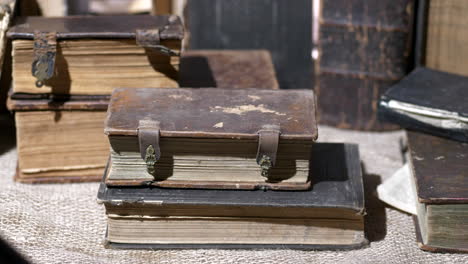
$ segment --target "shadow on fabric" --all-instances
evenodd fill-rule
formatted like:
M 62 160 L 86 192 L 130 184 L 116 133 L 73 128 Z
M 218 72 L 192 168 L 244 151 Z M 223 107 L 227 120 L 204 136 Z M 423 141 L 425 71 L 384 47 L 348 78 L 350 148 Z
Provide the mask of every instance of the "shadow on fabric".
M 380 241 L 384 239 L 387 233 L 387 227 L 385 205 L 383 202 L 378 199 L 376 192 L 377 187 L 381 182 L 381 176 L 373 174 L 368 174 L 365 168 L 364 164 L 361 163 L 362 170 L 363 174 L 363 179 L 365 198 L 365 205 L 367 213 L 365 217 L 365 233 L 367 238 L 369 242 L 373 242 Z

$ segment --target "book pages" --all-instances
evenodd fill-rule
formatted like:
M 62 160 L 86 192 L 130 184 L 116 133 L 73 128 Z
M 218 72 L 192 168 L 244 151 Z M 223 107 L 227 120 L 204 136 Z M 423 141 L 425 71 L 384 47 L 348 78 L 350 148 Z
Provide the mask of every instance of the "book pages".
M 417 215 L 416 202 L 416 196 L 412 187 L 410 167 L 410 166 L 407 162 L 404 166 L 399 169 L 389 178 L 384 182 L 377 187 L 377 193 L 380 200 L 394 207 L 410 214 Z

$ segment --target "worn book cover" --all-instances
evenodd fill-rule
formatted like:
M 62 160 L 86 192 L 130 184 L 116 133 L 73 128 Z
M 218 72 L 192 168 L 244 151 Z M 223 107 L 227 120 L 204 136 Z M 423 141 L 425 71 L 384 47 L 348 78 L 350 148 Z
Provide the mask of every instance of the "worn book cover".
M 386 92 L 381 98 L 379 106 L 379 110 L 381 118 L 398 124 L 406 128 L 412 129 L 439 136 L 445 137 L 464 142 L 468 142 L 468 105 L 467 101 L 468 95 L 468 77 L 448 73 L 430 69 L 429 68 L 419 67 L 404 79 Z
M 102 181 L 97 200 L 105 206 L 108 219 L 107 246 L 114 248 L 136 248 L 157 249 L 180 248 L 281 248 L 304 249 L 352 249 L 361 247 L 367 244 L 364 232 L 364 217 L 365 213 L 363 187 L 358 145 L 331 143 L 317 143 L 313 149 L 310 173 L 314 175 L 314 187 L 308 191 L 286 192 L 255 190 L 218 190 L 172 189 L 152 187 L 109 187 Z
M 360 0 L 322 0 L 321 5 L 318 44 L 319 57 L 316 61 L 315 89 L 317 94 L 319 122 L 325 124 L 343 128 L 366 130 L 385 130 L 398 128 L 393 124 L 379 122 L 377 118 L 377 106 L 379 97 L 391 86 L 403 78 L 410 69 L 410 59 L 413 12 L 415 0 L 388 0 L 382 1 Z
M 130 89 L 120 88 L 113 92 L 104 129 L 111 145 L 110 175 L 105 181 L 111 185 L 154 185 L 172 187 L 233 188 L 237 189 L 252 188 L 304 189 L 310 187 L 309 174 L 309 159 L 312 146 L 318 135 L 315 119 L 315 98 L 312 90 L 216 89 L 211 88 L 183 89 Z
M 432 251 L 459 251 L 468 252 L 468 162 L 468 144 L 415 132 L 407 132 L 410 155 L 412 177 L 417 196 L 417 228 L 419 233 L 419 245 L 422 249 Z
M 16 20 L 14 26 L 10 28 L 7 34 L 12 41 L 13 51 L 13 93 L 18 94 L 45 94 L 50 93 L 60 95 L 109 95 L 114 87 L 178 87 L 178 74 L 179 56 L 183 35 L 183 27 L 178 17 L 165 15 L 157 16 L 144 15 L 132 16 L 78 16 L 46 18 L 42 17 L 23 17 Z

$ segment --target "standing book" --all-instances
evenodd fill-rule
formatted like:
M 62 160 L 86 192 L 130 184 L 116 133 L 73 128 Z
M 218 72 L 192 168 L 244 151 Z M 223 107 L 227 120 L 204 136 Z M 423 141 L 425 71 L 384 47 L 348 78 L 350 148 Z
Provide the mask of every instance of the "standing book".
M 411 32 L 415 0 L 321 0 L 319 40 L 318 44 L 319 56 L 316 62 L 316 80 L 315 89 L 317 93 L 319 122 L 325 124 L 342 128 L 366 130 L 387 130 L 397 128 L 393 124 L 380 122 L 377 118 L 377 107 L 379 97 L 391 86 L 404 77 L 409 70 L 411 45 Z

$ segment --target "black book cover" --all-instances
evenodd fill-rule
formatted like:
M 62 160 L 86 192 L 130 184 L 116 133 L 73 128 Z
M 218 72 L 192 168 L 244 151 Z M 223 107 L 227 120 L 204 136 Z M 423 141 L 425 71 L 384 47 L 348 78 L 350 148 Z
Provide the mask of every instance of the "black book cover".
M 438 136 L 447 137 L 459 141 L 468 142 L 468 77 L 458 75 L 421 67 L 416 69 L 400 82 L 387 91 L 381 98 L 379 106 L 379 110 L 380 118 L 396 123 L 406 128 L 428 133 Z

